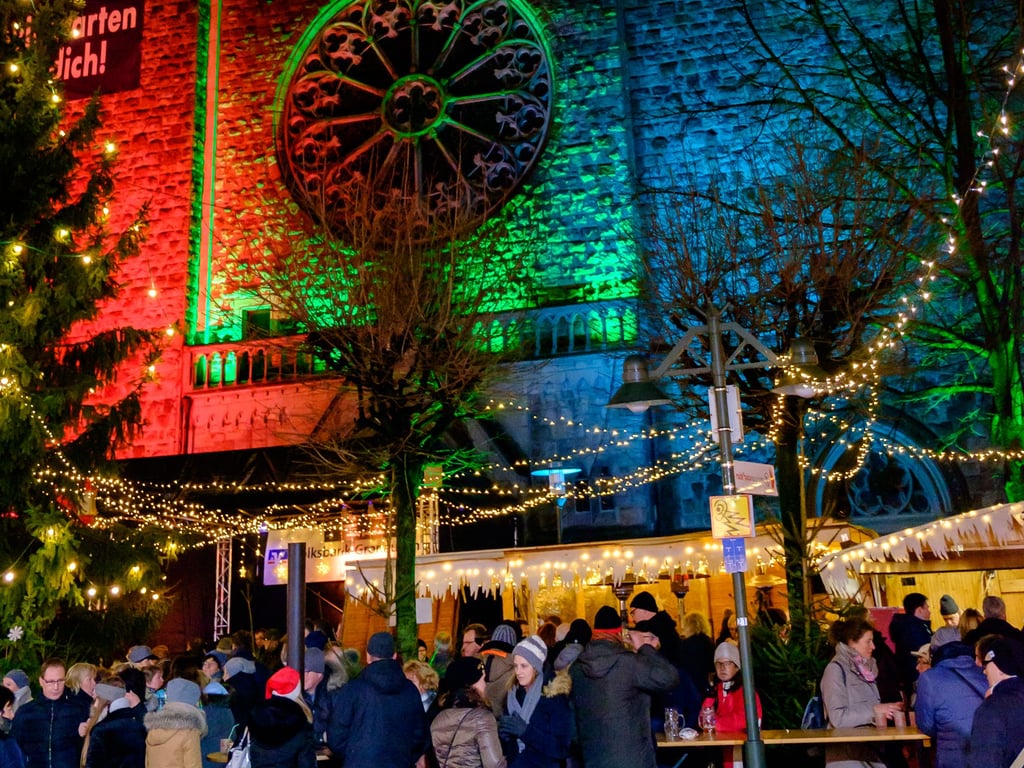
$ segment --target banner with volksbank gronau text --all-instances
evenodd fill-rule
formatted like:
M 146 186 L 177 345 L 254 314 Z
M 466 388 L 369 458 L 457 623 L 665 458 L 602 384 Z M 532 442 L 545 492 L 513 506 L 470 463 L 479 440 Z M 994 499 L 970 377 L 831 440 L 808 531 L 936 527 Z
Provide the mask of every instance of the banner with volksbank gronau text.
M 65 100 L 72 100 L 91 97 L 97 92 L 108 94 L 139 88 L 140 80 L 144 0 L 86 0 L 83 10 L 73 24 L 74 39 L 61 46 L 54 68 L 55 77 L 63 82 Z
M 288 543 L 306 542 L 305 579 L 307 583 L 341 581 L 346 579 L 346 574 L 357 570 L 360 561 L 374 560 L 379 561 L 385 559 L 387 544 L 385 540 L 367 538 L 326 541 L 323 532 L 317 529 L 268 530 L 264 559 L 264 585 L 279 585 L 287 583 L 288 567 Z M 392 541 L 392 555 L 394 548 Z

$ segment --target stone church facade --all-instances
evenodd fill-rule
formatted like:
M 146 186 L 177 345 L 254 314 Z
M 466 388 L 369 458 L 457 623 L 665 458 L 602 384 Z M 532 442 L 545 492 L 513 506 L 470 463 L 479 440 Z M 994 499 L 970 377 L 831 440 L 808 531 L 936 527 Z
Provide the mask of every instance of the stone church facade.
M 226 275 L 229 254 L 244 246 L 259 251 L 259 220 L 250 215 L 253 189 L 284 196 L 302 175 L 303 151 L 328 164 L 329 150 L 355 153 L 369 138 L 353 129 L 326 128 L 300 110 L 309 91 L 310 60 L 330 70 L 338 99 L 376 98 L 365 110 L 383 109 L 385 130 L 416 139 L 428 153 L 433 135 L 452 128 L 419 111 L 435 99 L 473 103 L 460 149 L 473 154 L 454 163 L 456 181 L 504 176 L 513 229 L 529 244 L 541 301 L 530 309 L 524 361 L 510 366 L 493 399 L 511 404 L 495 421 L 527 463 L 516 464 L 512 455 L 498 456 L 497 483 L 545 486 L 549 476 L 531 470 L 574 470 L 567 482 L 622 479 L 613 495 L 552 504 L 524 515 L 521 543 L 664 533 L 708 527 L 707 496 L 721 487 L 716 462 L 688 459 L 665 434 L 679 425 L 679 414 L 656 412 L 640 415 L 603 407 L 619 385 L 624 356 L 647 345 L 639 296 L 643 269 L 636 231 L 646 216 L 639 193 L 646 185 L 671 183 L 673 168 L 697 168 L 711 156 L 723 162 L 748 140 L 742 120 L 681 119 L 680 114 L 734 75 L 728 63 L 735 8 L 691 0 L 570 2 L 566 0 L 503 0 L 435 2 L 342 0 L 328 6 L 294 0 L 229 0 L 206 2 L 147 0 L 137 88 L 102 95 L 106 129 L 119 147 L 118 218 L 148 203 L 151 223 L 143 254 L 123 267 L 121 300 L 106 308 L 99 322 L 175 328 L 145 398 L 146 430 L 120 456 L 127 461 L 269 450 L 300 442 L 312 432 L 336 393 L 269 308 L 232 292 Z M 856 519 L 880 530 L 903 527 L 991 500 L 992 491 L 972 471 L 878 458 L 845 491 Z M 413 15 L 435 31 L 417 43 L 465 80 L 462 92 L 387 50 Z M 910 444 L 928 444 L 928 429 L 903 422 L 888 438 Z M 819 503 L 826 491 L 812 483 L 809 498 Z M 661 470 L 682 462 L 686 471 Z M 827 449 L 813 460 L 830 461 Z

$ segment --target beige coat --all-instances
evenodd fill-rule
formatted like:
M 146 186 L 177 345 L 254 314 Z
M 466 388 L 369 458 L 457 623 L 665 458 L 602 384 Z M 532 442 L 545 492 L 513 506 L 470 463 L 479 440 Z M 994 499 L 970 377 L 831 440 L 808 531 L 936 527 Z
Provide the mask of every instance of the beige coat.
M 147 731 L 146 768 L 202 768 L 202 754 L 200 746 L 201 737 L 207 733 L 205 717 L 201 711 L 195 707 L 177 702 L 168 702 L 162 710 L 147 714 L 144 721 Z
M 495 716 L 489 708 L 483 706 L 472 708 L 452 708 L 441 711 L 434 720 L 431 729 L 432 743 L 440 768 L 506 768 L 506 761 L 502 753 Z
M 821 680 L 821 693 L 830 728 L 870 727 L 873 723 L 874 705 L 881 702 L 876 683 L 866 681 L 856 669 L 853 661 L 855 654 L 851 648 L 843 642 L 836 645 L 836 654 L 826 667 Z M 876 745 L 862 743 L 830 745 L 826 747 L 826 768 L 886 768 Z M 875 668 L 873 659 L 868 662 Z

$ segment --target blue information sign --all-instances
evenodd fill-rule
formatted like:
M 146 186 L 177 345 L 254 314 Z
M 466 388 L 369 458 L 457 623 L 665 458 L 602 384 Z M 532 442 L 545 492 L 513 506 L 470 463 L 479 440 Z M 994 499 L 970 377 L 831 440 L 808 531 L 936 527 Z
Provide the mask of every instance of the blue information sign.
M 747 560 L 745 544 L 745 538 L 735 538 L 722 538 L 722 545 L 723 557 L 726 571 L 728 573 L 747 572 Z

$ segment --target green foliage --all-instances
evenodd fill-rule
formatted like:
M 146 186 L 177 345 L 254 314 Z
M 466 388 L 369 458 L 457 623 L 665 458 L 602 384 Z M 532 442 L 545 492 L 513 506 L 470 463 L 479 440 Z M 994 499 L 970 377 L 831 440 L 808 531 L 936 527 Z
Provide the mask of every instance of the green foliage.
M 110 451 L 110 437 L 126 435 L 125 418 L 139 420 L 137 410 L 85 404 L 91 392 L 112 381 L 124 361 L 137 354 L 147 363 L 156 354 L 160 333 L 124 328 L 96 331 L 83 324 L 97 317 L 99 303 L 117 296 L 115 274 L 121 260 L 138 252 L 144 229 L 145 209 L 128 221 L 122 232 L 111 229 L 108 210 L 114 204 L 115 152 L 99 144 L 100 102 L 96 98 L 70 118 L 59 85 L 49 72 L 60 44 L 70 38 L 71 23 L 81 9 L 80 3 L 66 0 L 38 4 L 0 0 L 3 34 L 0 41 L 0 177 L 0 371 L 0 450 L 6 458 L 0 470 L 0 508 L 20 509 L 31 503 L 41 507 L 53 499 L 40 498 L 33 481 L 33 470 L 44 458 L 49 444 L 68 433 L 89 433 L 89 451 L 77 454 L 78 469 L 88 471 Z
M 755 623 L 752 627 L 752 648 L 754 663 L 756 689 L 761 700 L 763 713 L 763 727 L 767 729 L 798 728 L 807 702 L 814 694 L 817 684 L 832 653 L 825 631 L 817 623 L 811 623 L 804 640 L 789 638 L 786 627 Z

